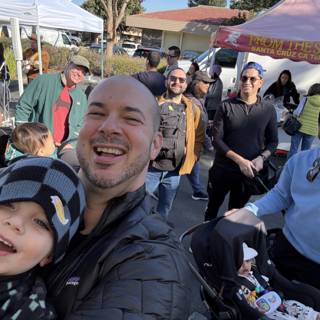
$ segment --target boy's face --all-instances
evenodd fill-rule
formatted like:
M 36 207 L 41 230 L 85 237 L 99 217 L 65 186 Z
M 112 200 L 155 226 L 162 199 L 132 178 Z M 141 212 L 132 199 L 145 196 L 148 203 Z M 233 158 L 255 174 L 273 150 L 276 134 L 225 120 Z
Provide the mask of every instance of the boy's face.
M 7 204 L 0 204 L 0 275 L 16 275 L 32 269 L 36 265 L 44 266 L 51 261 L 51 254 L 53 247 L 53 234 L 43 209 L 41 206 L 34 202 L 14 202 Z
M 238 271 L 239 276 L 240 275 L 244 275 L 243 276 L 249 275 L 249 274 L 251 270 L 253 260 L 252 259 L 250 260 L 245 260 Z

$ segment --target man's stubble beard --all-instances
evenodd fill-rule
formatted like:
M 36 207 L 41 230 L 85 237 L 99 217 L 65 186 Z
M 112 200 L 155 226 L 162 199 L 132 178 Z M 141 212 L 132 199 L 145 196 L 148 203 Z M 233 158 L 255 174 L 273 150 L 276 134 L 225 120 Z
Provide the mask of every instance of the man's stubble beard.
M 127 167 L 123 169 L 117 177 L 113 179 L 109 179 L 105 177 L 101 177 L 92 170 L 89 163 L 81 153 L 81 152 L 77 147 L 77 155 L 81 168 L 89 182 L 94 186 L 103 189 L 109 189 L 120 185 L 125 182 L 129 181 L 132 178 L 139 175 L 145 168 L 149 164 L 150 160 L 149 154 L 150 156 L 151 144 L 148 149 L 140 155 L 140 157 L 135 158 L 132 163 L 127 165 Z

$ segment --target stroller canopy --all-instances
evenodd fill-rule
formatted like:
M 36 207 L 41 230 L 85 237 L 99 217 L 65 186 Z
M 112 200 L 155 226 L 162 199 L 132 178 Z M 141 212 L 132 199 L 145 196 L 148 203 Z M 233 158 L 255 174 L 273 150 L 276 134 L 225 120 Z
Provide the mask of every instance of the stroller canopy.
M 191 246 L 198 265 L 201 268 L 206 265 L 213 265 L 214 277 L 229 281 L 236 282 L 237 276 L 237 272 L 243 262 L 243 254 L 242 243 L 246 242 L 248 246 L 257 250 L 259 254 L 256 258 L 258 268 L 262 274 L 268 275 L 272 275 L 274 268 L 269 259 L 266 246 L 266 231 L 264 223 L 248 210 L 242 209 L 225 217 L 221 217 L 203 225 L 193 234 Z M 207 274 L 207 279 L 211 276 Z

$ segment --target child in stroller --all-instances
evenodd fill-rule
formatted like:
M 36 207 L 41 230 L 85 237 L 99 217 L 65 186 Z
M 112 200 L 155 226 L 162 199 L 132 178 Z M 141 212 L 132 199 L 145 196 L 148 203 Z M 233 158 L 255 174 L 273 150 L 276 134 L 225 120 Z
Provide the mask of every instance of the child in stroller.
M 242 244 L 243 250 L 243 262 L 238 271 L 239 282 L 241 283 L 241 289 L 239 290 L 239 294 L 243 295 L 246 301 L 249 305 L 265 314 L 271 319 L 275 319 L 292 320 L 296 319 L 307 320 L 320 320 L 320 314 L 312 308 L 308 307 L 297 301 L 282 299 L 277 293 L 272 290 L 269 283 L 269 279 L 259 273 L 255 265 L 255 258 L 258 254 L 256 250 L 249 247 L 245 242 Z
M 205 303 L 209 307 L 213 319 L 247 320 L 266 319 L 286 319 L 286 318 L 273 318 L 266 313 L 261 312 L 260 308 L 255 308 L 247 301 L 246 296 L 243 292 L 243 278 L 238 276 L 244 261 L 243 243 L 260 253 L 255 258 L 254 275 L 263 275 L 268 278 L 268 282 L 261 280 L 261 286 L 278 293 L 282 300 L 295 300 L 315 310 L 320 310 L 320 291 L 309 285 L 295 281 L 290 281 L 278 272 L 268 256 L 266 241 L 266 230 L 263 222 L 253 214 L 247 211 L 237 211 L 224 217 L 219 217 L 196 228 L 193 234 L 191 242 L 191 248 L 199 270 L 198 276 L 203 285 Z M 287 319 L 317 319 L 318 313 L 312 313 L 315 317 L 307 318 L 299 317 Z M 258 276 L 259 280 L 263 278 Z

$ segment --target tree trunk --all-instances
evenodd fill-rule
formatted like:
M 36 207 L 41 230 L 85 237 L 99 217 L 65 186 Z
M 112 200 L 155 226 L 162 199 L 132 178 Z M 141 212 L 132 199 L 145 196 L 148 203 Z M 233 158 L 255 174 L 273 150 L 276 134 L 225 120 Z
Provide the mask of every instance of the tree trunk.
M 108 39 L 107 41 L 106 54 L 106 58 L 110 58 L 113 54 L 113 47 L 116 42 L 116 39 Z

